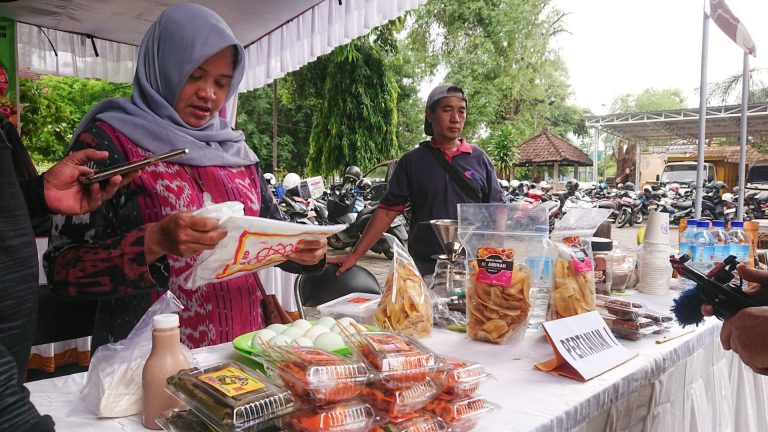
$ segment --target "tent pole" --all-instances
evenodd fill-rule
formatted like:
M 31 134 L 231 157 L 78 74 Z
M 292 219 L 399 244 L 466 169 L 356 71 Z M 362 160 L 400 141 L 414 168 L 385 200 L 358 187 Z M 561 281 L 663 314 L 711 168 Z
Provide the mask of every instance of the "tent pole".
M 278 135 L 278 123 L 277 125 L 278 117 L 277 92 L 277 87 L 278 83 L 276 78 L 273 81 L 273 156 L 272 161 L 273 169 L 273 173 L 277 173 L 277 155 L 278 151 L 277 147 Z
M 695 191 L 695 202 L 694 206 L 696 219 L 701 218 L 701 211 L 703 191 L 704 169 L 705 132 L 706 128 L 707 80 L 707 64 L 709 25 L 709 16 L 705 10 L 703 16 L 702 47 L 700 85 L 699 129 L 697 155 L 697 169 Z
M 739 179 L 738 205 L 737 210 L 737 220 L 742 221 L 744 212 L 745 182 L 746 171 L 745 167 L 746 161 L 747 116 L 747 112 L 749 100 L 749 53 L 744 50 L 743 57 L 742 94 L 741 109 L 740 142 Z

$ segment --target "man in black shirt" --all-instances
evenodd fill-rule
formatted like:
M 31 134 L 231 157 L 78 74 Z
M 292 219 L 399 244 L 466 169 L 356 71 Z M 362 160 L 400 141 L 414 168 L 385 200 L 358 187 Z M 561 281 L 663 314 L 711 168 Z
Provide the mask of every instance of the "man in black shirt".
M 124 179 L 119 176 L 112 177 L 106 184 L 85 186 L 79 182 L 78 177 L 93 171 L 85 165 L 90 161 L 106 160 L 108 153 L 94 150 L 86 150 L 75 153 L 63 159 L 42 175 L 30 177 L 20 181 L 15 173 L 22 165 L 16 155 L 26 154 L 14 129 L 11 133 L 0 133 L 0 431 L 52 431 L 54 424 L 50 416 L 41 416 L 29 400 L 29 394 L 23 383 L 36 321 L 38 286 L 39 279 L 36 247 L 30 219 L 51 212 L 75 215 L 89 212 L 99 207 L 104 200 L 112 196 L 119 187 L 132 179 L 137 174 L 129 175 Z

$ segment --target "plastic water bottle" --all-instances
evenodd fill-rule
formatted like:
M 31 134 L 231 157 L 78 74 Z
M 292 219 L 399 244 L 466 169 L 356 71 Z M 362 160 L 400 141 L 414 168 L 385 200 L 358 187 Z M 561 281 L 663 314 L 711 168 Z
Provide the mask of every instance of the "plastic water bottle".
M 697 225 L 698 229 L 692 234 L 690 241 L 690 248 L 692 252 L 692 257 L 691 264 L 693 268 L 706 275 L 713 268 L 715 259 L 714 252 L 714 239 L 712 235 L 709 231 L 709 221 L 705 220 L 700 220 Z
M 750 243 L 750 237 L 743 229 L 743 221 L 731 221 L 731 231 L 728 233 L 731 239 L 730 248 L 730 255 L 734 255 L 740 263 L 749 263 Z
M 722 262 L 731 254 L 730 249 L 731 238 L 725 231 L 725 221 L 715 220 L 713 223 L 713 228 L 711 232 L 714 240 L 714 258 L 715 262 Z
M 691 238 L 692 236 L 698 228 L 698 219 L 688 219 L 686 228 L 680 236 L 679 249 L 679 255 L 687 254 L 691 258 L 693 255 L 691 248 Z M 681 290 L 685 290 L 694 286 L 693 282 L 679 275 L 678 280 L 678 288 Z
M 549 226 L 537 226 L 533 229 L 536 236 L 529 246 L 526 259 L 526 263 L 531 271 L 532 283 L 530 296 L 532 304 L 529 314 L 528 327 L 532 329 L 538 329 L 546 319 L 546 314 L 553 283 L 554 257 L 555 249 L 549 239 Z

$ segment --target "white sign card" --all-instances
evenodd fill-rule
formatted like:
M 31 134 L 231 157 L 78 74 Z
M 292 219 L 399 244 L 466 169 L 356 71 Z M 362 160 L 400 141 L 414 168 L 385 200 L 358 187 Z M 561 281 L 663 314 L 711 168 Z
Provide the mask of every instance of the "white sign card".
M 547 322 L 542 324 L 548 340 L 553 349 L 555 357 L 535 365 L 541 371 L 564 376 L 577 380 L 586 381 L 628 361 L 638 355 L 621 345 L 611 332 L 597 311 Z

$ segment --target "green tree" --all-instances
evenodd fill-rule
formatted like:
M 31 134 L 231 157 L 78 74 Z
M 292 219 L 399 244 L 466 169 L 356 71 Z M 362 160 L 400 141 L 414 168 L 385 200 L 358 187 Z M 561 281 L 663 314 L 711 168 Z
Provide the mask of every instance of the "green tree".
M 546 125 L 560 135 L 566 136 L 571 133 L 581 136 L 587 133 L 583 118 L 583 110 L 568 105 L 566 101 L 569 91 L 566 68 L 558 53 L 550 47 L 551 38 L 564 30 L 563 19 L 564 13 L 553 7 L 551 0 L 431 0 L 416 12 L 406 43 L 419 77 L 427 78 L 440 66 L 447 71 L 445 81 L 454 82 L 467 92 L 469 100 L 465 135 L 487 149 L 500 148 L 500 137 L 513 136 L 518 144 L 527 138 L 538 133 Z M 492 161 L 498 166 L 506 166 L 511 157 L 495 150 Z
M 707 102 L 707 104 L 716 104 L 720 105 L 729 104 L 740 104 L 742 92 L 742 73 L 739 72 L 719 81 L 709 84 Z M 768 87 L 761 77 L 767 70 L 764 68 L 752 68 L 749 72 L 750 77 L 749 81 L 748 96 L 748 104 L 768 102 Z
M 36 164 L 48 164 L 60 160 L 65 154 L 72 139 L 72 135 L 78 123 L 88 110 L 104 98 L 113 97 L 127 97 L 132 93 L 131 85 L 110 83 L 100 79 L 82 79 L 71 77 L 43 76 L 38 82 L 27 79 L 20 79 L 21 95 L 21 132 L 26 146 Z
M 302 69 L 304 81 L 296 88 L 306 88 L 311 83 L 315 88 L 304 93 L 319 101 L 313 119 L 307 161 L 307 171 L 314 174 L 330 174 L 350 165 L 369 167 L 385 158 L 393 157 L 399 153 L 398 132 L 398 96 L 400 91 L 391 63 L 397 60 L 397 41 L 394 35 L 400 26 L 399 22 L 393 22 L 332 51 Z
M 509 124 L 507 124 L 495 129 L 486 142 L 486 149 L 490 158 L 494 163 L 499 178 L 504 179 L 511 179 L 513 174 L 513 170 L 517 160 L 518 150 L 521 143 L 525 138 L 520 136 L 519 132 Z
M 648 112 L 676 109 L 684 109 L 686 106 L 682 90 L 678 89 L 664 89 L 646 88 L 638 94 L 623 94 L 614 99 L 611 105 L 611 113 Z

